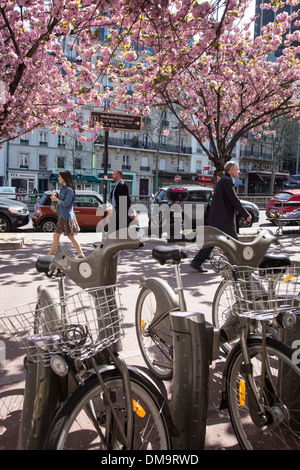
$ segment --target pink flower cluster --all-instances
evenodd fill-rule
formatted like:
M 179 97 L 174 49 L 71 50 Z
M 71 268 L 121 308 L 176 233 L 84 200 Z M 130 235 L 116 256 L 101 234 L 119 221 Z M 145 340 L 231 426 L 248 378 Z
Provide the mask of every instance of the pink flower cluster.
M 295 97 L 300 69 L 295 42 L 299 40 L 299 31 L 289 34 L 290 23 L 297 20 L 295 13 L 278 12 L 277 21 L 266 26 L 262 35 L 254 41 L 247 24 L 241 21 L 249 0 L 176 1 L 102 0 L 39 2 L 35 0 L 0 0 L 0 80 L 2 93 L 0 103 L 0 142 L 49 123 L 54 132 L 67 123 L 80 134 L 87 129 L 96 134 L 102 126 L 82 121 L 81 106 L 88 106 L 91 110 L 103 106 L 108 99 L 112 108 L 146 116 L 151 106 L 167 106 L 202 145 L 209 139 L 215 147 L 213 151 L 220 159 L 229 154 L 239 138 L 252 129 L 257 133 L 268 127 L 271 120 L 282 115 L 299 115 L 299 105 Z M 275 63 L 266 59 L 278 48 L 282 47 L 282 55 Z M 103 88 L 102 77 L 108 76 L 111 86 Z M 298 4 L 300 0 L 288 0 L 284 3 Z

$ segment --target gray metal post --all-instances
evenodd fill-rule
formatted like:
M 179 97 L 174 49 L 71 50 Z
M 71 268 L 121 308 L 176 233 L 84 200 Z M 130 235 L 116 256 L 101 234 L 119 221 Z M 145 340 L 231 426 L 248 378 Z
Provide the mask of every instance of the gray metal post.
M 214 355 L 214 344 L 215 330 L 213 326 L 205 321 L 204 315 L 200 313 L 182 312 L 174 312 L 170 314 L 173 333 L 174 354 L 173 375 L 172 416 L 173 421 L 179 435 L 173 442 L 173 448 L 177 450 L 204 450 L 208 402 L 209 382 L 209 367 Z

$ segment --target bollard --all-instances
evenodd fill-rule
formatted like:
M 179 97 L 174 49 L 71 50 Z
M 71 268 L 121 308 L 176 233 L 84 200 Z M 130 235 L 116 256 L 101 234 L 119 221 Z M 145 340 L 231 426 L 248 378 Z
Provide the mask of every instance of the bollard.
M 178 450 L 203 450 L 205 443 L 206 424 L 207 416 L 209 385 L 209 367 L 212 360 L 219 353 L 218 342 L 218 331 L 210 324 L 205 321 L 204 315 L 200 313 L 182 312 L 173 312 L 170 314 L 173 333 L 174 354 L 173 373 L 173 391 L 171 407 L 172 411 L 172 419 L 179 435 L 173 439 L 173 449 Z

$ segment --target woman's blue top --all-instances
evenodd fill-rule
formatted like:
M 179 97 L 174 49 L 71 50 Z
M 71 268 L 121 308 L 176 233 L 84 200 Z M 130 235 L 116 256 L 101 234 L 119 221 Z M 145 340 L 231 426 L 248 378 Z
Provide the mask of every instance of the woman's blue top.
M 58 205 L 59 209 L 58 216 L 60 218 L 69 219 L 73 219 L 75 218 L 75 214 L 73 209 L 73 205 L 75 197 L 74 191 L 71 187 L 64 185 L 63 185 L 60 190 L 58 198 Z

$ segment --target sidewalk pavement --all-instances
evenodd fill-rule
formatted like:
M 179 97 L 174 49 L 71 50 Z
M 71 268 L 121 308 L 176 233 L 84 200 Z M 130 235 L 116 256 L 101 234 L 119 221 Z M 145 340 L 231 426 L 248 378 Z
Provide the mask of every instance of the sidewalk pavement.
M 37 257 L 47 254 L 52 241 L 52 234 L 34 233 L 29 233 L 24 236 L 22 246 L 18 248 L 0 250 L 1 265 L 0 270 L 0 311 L 19 305 L 35 301 L 36 290 L 40 283 L 55 287 L 57 282 L 48 278 L 35 270 L 35 262 Z M 173 268 L 169 266 L 162 266 L 150 256 L 155 242 L 148 242 L 141 249 L 121 252 L 119 257 L 118 276 L 123 307 L 125 337 L 123 341 L 123 349 L 122 356 L 128 364 L 141 366 L 145 366 L 138 347 L 135 330 L 135 303 L 139 290 L 139 279 L 143 276 L 158 276 L 166 279 L 174 289 L 175 279 Z M 224 357 L 220 353 L 220 358 L 212 364 L 211 369 L 208 416 L 207 423 L 205 449 L 239 449 L 227 413 L 219 412 L 220 394 Z M 221 277 L 211 270 L 204 274 L 197 273 L 190 267 L 190 263 L 198 247 L 194 244 L 187 244 L 188 258 L 181 263 L 182 279 L 189 311 L 195 311 L 203 313 L 207 321 L 211 323 L 211 309 L 213 296 Z M 7 361 L 0 373 L 0 393 L 4 390 L 20 389 L 24 388 L 23 352 L 17 349 L 15 343 L 11 343 L 6 346 Z M 88 233 L 80 232 L 79 237 L 84 252 L 87 256 L 94 250 L 93 243 L 99 243 L 99 236 L 95 233 Z M 7 433 L 5 429 L 0 430 L 0 448 L 10 449 L 14 448 L 15 443 L 7 439 Z M 295 258 L 299 259 L 298 248 L 290 242 L 291 238 L 285 238 L 285 251 Z M 66 289 L 68 294 L 76 292 L 77 288 L 70 280 L 66 279 Z M 172 382 L 165 382 L 171 400 L 172 392 Z M 67 246 L 71 247 L 70 242 L 65 242 Z M 16 440 L 16 432 L 12 439 Z M 250 233 L 244 235 L 250 237 Z

